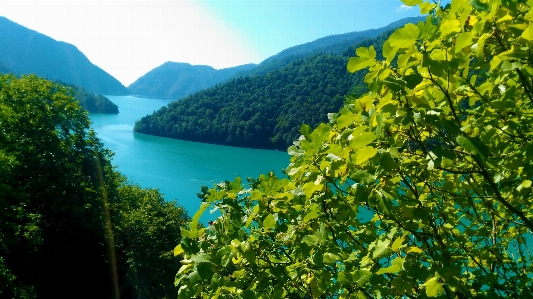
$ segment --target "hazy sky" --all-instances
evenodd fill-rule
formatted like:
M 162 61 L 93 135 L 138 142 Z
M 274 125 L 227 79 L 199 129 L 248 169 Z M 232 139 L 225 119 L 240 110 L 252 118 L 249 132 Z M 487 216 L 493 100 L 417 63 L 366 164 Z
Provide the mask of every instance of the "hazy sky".
M 0 0 L 0 14 L 17 23 L 61 41 L 73 44 L 88 57 L 90 61 L 103 69 L 127 86 L 145 73 L 167 61 L 183 62 L 208 65 L 218 69 L 249 63 L 257 63 L 289 47 L 311 41 L 324 36 L 381 27 L 405 17 L 418 15 L 419 9 L 402 6 L 401 0 L 216 0 L 196 1 L 174 0 L 161 1 L 155 0 L 133 1 L 115 0 L 110 1 L 82 0 L 52 1 Z

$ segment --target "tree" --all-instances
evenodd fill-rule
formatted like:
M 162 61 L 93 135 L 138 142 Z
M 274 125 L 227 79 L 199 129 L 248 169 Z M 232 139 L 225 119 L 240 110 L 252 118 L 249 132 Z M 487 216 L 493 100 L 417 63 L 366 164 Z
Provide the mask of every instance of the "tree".
M 16 77 L 12 75 L 1 75 L 0 80 L 0 225 L 1 232 L 0 260 L 6 270 L 0 292 L 5 298 L 38 296 L 47 297 L 99 297 L 111 294 L 109 267 L 106 260 L 105 233 L 103 227 L 100 195 L 104 189 L 111 197 L 116 186 L 112 184 L 114 175 L 111 170 L 109 154 L 89 129 L 89 120 L 73 95 L 72 90 L 58 84 L 33 76 Z M 99 162 L 105 185 L 100 185 L 95 161 Z M 53 268 L 55 275 L 50 275 Z
M 175 202 L 165 202 L 163 195 L 156 190 L 150 189 L 143 189 L 138 186 L 128 184 L 124 181 L 119 188 L 119 201 L 112 204 L 110 208 L 116 212 L 113 223 L 114 239 L 121 275 L 121 298 L 176 298 L 177 291 L 173 284 L 175 276 L 175 270 L 180 264 L 180 260 L 175 258 L 172 253 L 175 243 L 181 241 L 180 227 L 185 225 L 190 220 L 186 211 Z
M 533 44 L 533 15 L 530 1 L 480 0 L 454 0 L 444 8 L 423 0 L 402 0 L 407 5 L 418 5 L 422 14 L 429 14 L 425 22 L 407 25 L 393 33 L 383 46 L 383 60 L 377 61 L 374 47 L 358 48 L 348 63 L 348 71 L 369 70 L 365 78 L 370 91 L 359 98 L 350 98 L 338 113 L 330 115 L 330 122 L 312 129 L 303 125 L 300 138 L 289 150 L 292 160 L 286 170 L 287 178 L 278 178 L 273 173 L 251 180 L 245 188 L 240 179 L 222 183 L 202 193 L 203 203 L 174 253 L 185 257 L 176 279 L 180 298 L 428 298 L 494 298 L 530 296 L 533 292 L 533 258 L 529 250 L 533 244 L 533 131 L 533 66 L 530 48 Z M 221 210 L 221 216 L 208 228 L 197 228 L 200 213 L 210 208 Z
M 33 76 L 0 75 L 0 298 L 152 298 L 175 297 L 176 290 L 172 286 L 174 269 L 181 260 L 172 257 L 173 244 L 180 241 L 180 228 L 189 218 L 185 210 L 174 202 L 164 202 L 163 197 L 157 190 L 147 190 L 130 184 L 111 165 L 111 152 L 105 149 L 89 126 L 89 119 L 78 103 L 73 89 Z

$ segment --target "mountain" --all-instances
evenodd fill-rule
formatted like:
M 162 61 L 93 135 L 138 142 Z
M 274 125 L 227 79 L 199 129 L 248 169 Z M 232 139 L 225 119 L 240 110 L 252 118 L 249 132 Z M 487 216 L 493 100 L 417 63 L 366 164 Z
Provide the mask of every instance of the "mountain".
M 365 70 L 352 74 L 347 71 L 346 66 L 349 58 L 353 56 L 356 48 L 374 46 L 380 60 L 383 44 L 394 29 L 407 23 L 421 21 L 421 17 L 400 20 L 381 29 L 367 30 L 366 34 L 372 35 L 383 32 L 374 38 L 362 38 L 359 33 L 326 37 L 307 44 L 290 48 L 260 64 L 257 68 L 247 72 L 245 76 L 237 76 L 223 83 L 188 96 L 179 101 L 175 101 L 155 112 L 140 119 L 134 126 L 134 131 L 141 133 L 185 140 L 245 147 L 286 150 L 301 134 L 299 129 L 305 124 L 315 127 L 322 122 L 326 122 L 328 113 L 337 112 L 346 99 L 346 95 L 360 96 L 367 91 L 367 86 L 364 82 Z M 262 65 L 275 65 L 272 70 L 261 69 Z M 358 42 L 352 43 L 355 38 Z
M 403 26 L 408 23 L 416 23 L 425 19 L 424 15 L 419 17 L 412 17 L 401 19 L 386 26 L 379 28 L 327 36 L 314 41 L 288 48 L 264 60 L 254 69 L 242 72 L 236 75 L 239 77 L 265 74 L 274 70 L 279 69 L 295 60 L 318 54 L 341 54 L 349 47 L 367 38 L 375 38 L 383 33 Z
M 0 63 L 0 74 L 6 74 L 13 73 L 13 72 L 10 67 L 5 64 L 1 62 Z
M 240 72 L 255 68 L 256 64 L 249 64 L 217 70 L 209 66 L 203 65 L 191 65 L 187 63 L 166 62 L 147 73 L 138 79 L 128 87 L 130 93 L 141 96 L 154 98 L 179 99 L 203 89 L 210 87 L 222 82 Z
M 346 68 L 349 57 L 354 56 L 354 47 L 374 45 L 379 58 L 383 43 L 393 31 L 389 31 L 374 39 L 367 39 L 345 50 L 342 55 L 324 54 L 317 54 L 301 59 L 295 60 L 278 70 L 272 71 L 264 75 L 241 77 L 201 91 L 170 104 L 136 122 L 133 131 L 159 136 L 194 141 L 245 147 L 286 150 L 299 135 L 302 124 L 307 124 L 313 127 L 327 120 L 327 114 L 338 111 L 345 101 L 345 95 L 349 94 L 360 95 L 367 90 L 364 82 L 365 70 L 352 75 Z
M 89 61 L 87 57 L 74 46 L 64 42 L 57 41 L 47 36 L 13 22 L 4 17 L 0 17 L 0 60 L 17 75 L 33 73 L 51 80 L 61 81 L 81 86 L 91 92 L 99 94 L 108 94 L 119 95 L 128 94 L 128 90 L 120 82 L 100 68 Z

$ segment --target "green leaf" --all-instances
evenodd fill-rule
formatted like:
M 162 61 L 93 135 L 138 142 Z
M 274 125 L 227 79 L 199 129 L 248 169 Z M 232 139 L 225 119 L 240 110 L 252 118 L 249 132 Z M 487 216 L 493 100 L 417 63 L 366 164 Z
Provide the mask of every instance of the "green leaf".
M 209 204 L 207 203 L 202 203 L 199 209 L 192 218 L 190 225 L 191 230 L 190 231 L 190 237 L 194 238 L 198 236 L 198 230 L 197 228 L 199 219 L 203 213 L 209 206 Z
M 372 275 L 372 274 L 370 271 L 366 270 L 357 270 L 353 272 L 352 273 L 352 278 L 355 283 L 359 286 L 363 286 L 369 282 Z
M 422 0 L 401 0 L 405 5 L 410 6 L 414 6 L 419 4 L 422 3 Z
M 381 268 L 378 272 L 377 270 L 376 274 L 392 273 L 396 273 L 401 271 L 403 267 L 404 260 L 400 257 L 396 257 L 392 262 L 392 265 L 386 268 Z
M 472 39 L 471 32 L 464 32 L 457 35 L 459 36 L 456 37 L 455 52 L 455 53 L 459 53 L 460 52 L 466 47 L 472 44 Z
M 372 257 L 374 258 L 378 258 L 382 257 L 390 252 L 390 251 L 388 247 L 390 243 L 390 240 L 377 240 L 373 253 Z
M 276 224 L 276 220 L 275 220 L 273 215 L 272 214 L 268 214 L 263 221 L 262 227 L 265 229 L 270 229 L 275 228 Z
M 206 263 L 211 261 L 211 256 L 205 253 L 200 253 L 193 255 L 190 259 L 196 263 Z
M 372 66 L 376 64 L 376 62 L 367 58 L 359 57 L 351 57 L 348 62 L 347 66 L 347 70 L 352 73 L 353 73 L 362 69 Z
M 383 198 L 383 197 L 379 191 L 373 190 L 368 198 L 368 204 L 372 207 L 373 207 L 378 211 L 381 213 L 388 213 L 388 209 Z
M 390 36 L 388 40 L 391 46 L 395 48 L 408 48 L 416 44 L 417 39 L 420 34 L 420 31 L 417 25 L 411 24 L 407 24 L 402 28 L 397 30 Z
M 395 290 L 396 294 L 396 295 L 401 296 L 405 294 L 410 294 L 412 291 L 412 286 L 407 282 L 400 276 L 396 276 L 391 282 L 391 287 Z
M 427 281 L 423 284 L 426 290 L 426 295 L 429 297 L 436 297 L 444 294 L 444 289 L 441 283 L 438 282 L 438 278 L 437 277 L 433 277 Z
M 199 263 L 196 267 L 198 274 L 203 280 L 205 280 L 210 281 L 214 274 L 214 271 L 211 263 L 203 262 L 204 263 Z
M 320 208 L 317 204 L 313 204 L 308 210 L 303 220 L 305 222 L 315 218 L 319 217 L 321 213 Z
M 488 157 L 489 153 L 489 147 L 478 138 L 468 138 L 462 135 L 461 135 L 456 138 L 457 143 L 462 147 L 475 156 L 481 159 L 481 161 L 485 161 Z
M 423 76 L 418 73 L 412 73 L 414 74 L 407 75 L 402 78 L 407 82 L 407 87 L 411 89 L 413 89 L 419 84 L 423 81 Z
M 306 235 L 302 240 L 302 242 L 309 244 L 310 246 L 314 246 L 318 244 L 319 242 L 319 238 L 315 235 Z
M 372 66 L 376 64 L 375 58 L 376 56 L 376 52 L 373 46 L 368 47 L 370 48 L 363 47 L 359 47 L 356 51 L 357 57 L 351 57 L 348 62 L 347 69 L 349 72 L 353 72 Z
M 328 252 L 325 252 L 323 258 L 323 262 L 329 264 L 333 264 L 337 261 L 340 260 L 340 257 L 332 253 Z
M 354 149 L 359 149 L 373 142 L 377 137 L 374 132 L 363 132 L 363 133 L 356 137 L 350 141 L 350 147 Z
M 373 157 L 375 156 L 378 151 L 377 149 L 370 146 L 365 146 L 357 151 L 356 155 L 355 164 L 358 165 L 359 165 L 367 161 Z
M 174 256 L 177 256 L 184 252 L 184 250 L 182 248 L 181 244 L 177 245 L 174 249 Z
M 393 251 L 397 251 L 397 250 L 406 246 L 407 245 L 402 245 L 405 240 L 406 236 L 407 235 L 403 235 L 399 237 L 393 242 L 391 248 Z
M 530 22 L 528 26 L 521 35 L 521 39 L 522 38 L 528 41 L 532 41 L 533 39 L 533 23 Z
M 246 250 L 244 250 L 242 254 L 245 259 L 251 264 L 255 264 L 256 262 L 256 257 L 255 252 L 251 247 Z
M 367 171 L 361 170 L 357 170 L 349 177 L 357 183 L 360 184 L 368 185 L 369 184 L 375 183 L 376 179 L 376 178 L 366 172 Z

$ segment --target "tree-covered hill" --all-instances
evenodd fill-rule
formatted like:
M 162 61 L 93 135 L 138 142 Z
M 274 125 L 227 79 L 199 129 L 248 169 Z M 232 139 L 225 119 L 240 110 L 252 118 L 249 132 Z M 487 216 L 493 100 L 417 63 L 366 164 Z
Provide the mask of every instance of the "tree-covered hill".
M 423 19 L 423 17 L 411 17 L 402 19 L 380 28 L 366 30 L 327 36 L 314 41 L 288 48 L 262 61 L 257 67 L 247 71 L 242 71 L 236 75 L 239 77 L 265 74 L 271 71 L 279 69 L 287 65 L 294 60 L 301 59 L 318 54 L 328 54 L 339 55 L 343 54 L 346 49 L 357 43 L 369 38 L 375 38 L 386 32 L 402 26 L 408 23 L 415 23 Z
M 79 86 L 72 84 L 68 84 L 63 82 L 59 82 L 60 84 L 68 86 L 75 90 L 75 96 L 78 100 L 82 108 L 83 108 L 89 112 L 94 113 L 116 114 L 119 113 L 118 106 L 106 97 L 102 95 L 98 94 L 94 94 L 90 92 Z
M 134 128 L 136 132 L 179 139 L 236 146 L 285 150 L 300 135 L 299 128 L 305 123 L 314 126 L 327 120 L 327 114 L 338 110 L 344 102 L 344 95 L 354 92 L 359 95 L 366 90 L 363 86 L 364 73 L 354 76 L 349 74 L 346 69 L 346 63 L 354 51 L 352 47 L 342 55 L 320 54 L 296 60 L 281 69 L 270 72 L 265 75 L 238 78 L 197 93 L 175 102 L 138 121 Z M 374 44 L 377 49 L 388 34 L 384 34 L 375 39 L 366 40 L 357 44 L 357 46 L 368 46 Z
M 198 91 L 215 85 L 224 81 L 239 72 L 249 70 L 255 68 L 256 64 L 249 64 L 228 68 L 218 70 L 206 65 L 191 65 L 187 63 L 167 62 L 155 68 L 138 79 L 127 88 L 132 94 L 146 97 L 170 99 L 179 99 Z
M 2 62 L 0 62 L 0 74 L 6 74 L 13 73 L 13 72 L 10 67 L 5 64 Z
M 27 74 L 33 74 L 53 80 L 57 80 L 81 86 L 91 92 L 99 94 L 116 95 L 128 94 L 128 90 L 119 81 L 103 70 L 89 61 L 87 57 L 74 46 L 64 42 L 60 42 L 40 33 L 15 23 L 4 17 L 0 17 L 0 58 L 16 75 Z

